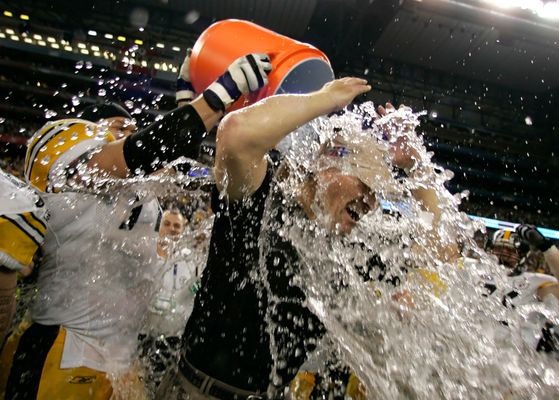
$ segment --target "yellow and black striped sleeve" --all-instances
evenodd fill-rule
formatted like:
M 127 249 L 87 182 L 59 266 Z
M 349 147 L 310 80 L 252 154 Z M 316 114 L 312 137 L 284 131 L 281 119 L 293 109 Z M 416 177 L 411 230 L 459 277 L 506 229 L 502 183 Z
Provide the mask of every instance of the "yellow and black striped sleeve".
M 0 265 L 13 270 L 19 270 L 31 264 L 35 254 L 43 242 L 46 230 L 46 225 L 43 219 L 36 214 L 31 212 L 26 212 L 28 213 L 0 215 Z

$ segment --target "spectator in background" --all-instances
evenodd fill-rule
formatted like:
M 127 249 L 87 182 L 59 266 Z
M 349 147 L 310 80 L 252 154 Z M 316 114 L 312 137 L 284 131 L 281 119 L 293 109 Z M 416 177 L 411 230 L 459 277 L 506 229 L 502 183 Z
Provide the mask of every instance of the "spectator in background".
M 554 243 L 543 235 L 534 225 L 522 224 L 516 227 L 516 233 L 529 244 L 531 248 L 538 250 L 542 252 L 546 263 L 551 273 L 557 278 L 559 278 L 559 251 Z M 559 298 L 559 283 L 554 283 L 538 289 L 538 297 L 542 299 L 551 294 L 558 298 Z
M 187 321 L 192 311 L 195 295 L 199 287 L 199 275 L 203 266 L 196 265 L 192 258 L 194 243 L 185 242 L 183 237 L 188 222 L 178 209 L 170 209 L 163 213 L 159 230 L 159 239 L 157 245 L 157 252 L 160 258 L 155 268 L 162 270 L 155 283 L 157 289 L 150 303 L 147 319 L 140 339 L 141 355 L 144 359 L 148 372 L 147 383 L 156 387 L 159 383 L 166 369 L 172 367 L 178 359 L 178 351 L 180 347 L 180 340 Z
M 550 275 L 534 272 L 528 272 L 525 263 L 527 254 L 529 249 L 526 243 L 519 234 L 513 231 L 505 230 L 498 230 L 492 235 L 492 240 L 488 243 L 487 250 L 492 254 L 497 256 L 499 262 L 509 270 L 508 275 L 510 284 L 505 288 L 499 288 L 492 282 L 486 282 L 485 287 L 489 290 L 490 294 L 495 294 L 502 297 L 503 304 L 513 307 L 540 301 L 544 298 L 542 290 L 548 287 L 557 285 L 557 279 Z

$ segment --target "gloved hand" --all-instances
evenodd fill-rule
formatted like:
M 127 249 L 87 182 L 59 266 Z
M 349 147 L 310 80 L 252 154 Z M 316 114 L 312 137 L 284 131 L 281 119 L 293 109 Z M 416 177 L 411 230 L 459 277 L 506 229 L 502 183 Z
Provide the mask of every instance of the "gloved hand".
M 192 50 L 190 47 L 187 51 L 186 56 L 182 64 L 180 69 L 179 74 L 177 81 L 176 102 L 189 102 L 193 100 L 196 94 L 192 84 L 190 80 L 189 71 L 189 67 L 190 57 Z
M 546 251 L 553 245 L 552 241 L 544 237 L 537 229 L 534 225 L 525 224 L 521 224 L 516 227 L 516 232 L 520 238 L 527 242 L 532 246 L 541 251 Z
M 204 91 L 203 95 L 206 101 L 211 108 L 216 111 L 223 111 L 242 96 L 258 90 L 265 86 L 268 82 L 267 74 L 273 69 L 268 55 L 255 53 L 246 55 L 235 60 L 221 76 Z

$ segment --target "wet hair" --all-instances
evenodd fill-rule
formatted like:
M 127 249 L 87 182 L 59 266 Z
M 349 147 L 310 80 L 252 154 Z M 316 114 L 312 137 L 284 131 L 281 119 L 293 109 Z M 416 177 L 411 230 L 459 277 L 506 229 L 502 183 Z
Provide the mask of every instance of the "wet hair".
M 165 210 L 164 209 L 163 213 L 177 214 L 182 216 L 185 220 L 186 218 L 181 210 L 177 208 L 170 208 Z
M 81 114 L 81 118 L 92 122 L 96 122 L 102 119 L 117 117 L 122 117 L 132 119 L 132 116 L 121 106 L 116 103 L 110 102 L 92 105 L 91 105 L 83 109 Z

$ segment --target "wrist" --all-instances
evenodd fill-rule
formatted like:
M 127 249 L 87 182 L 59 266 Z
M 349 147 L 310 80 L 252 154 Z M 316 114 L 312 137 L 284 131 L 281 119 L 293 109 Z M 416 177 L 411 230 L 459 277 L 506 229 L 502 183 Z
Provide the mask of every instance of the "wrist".
M 318 115 L 322 115 L 331 113 L 339 110 L 340 108 L 334 96 L 327 90 L 321 89 L 321 90 L 311 93 L 307 96 L 310 96 L 312 101 L 316 106 L 318 110 Z

